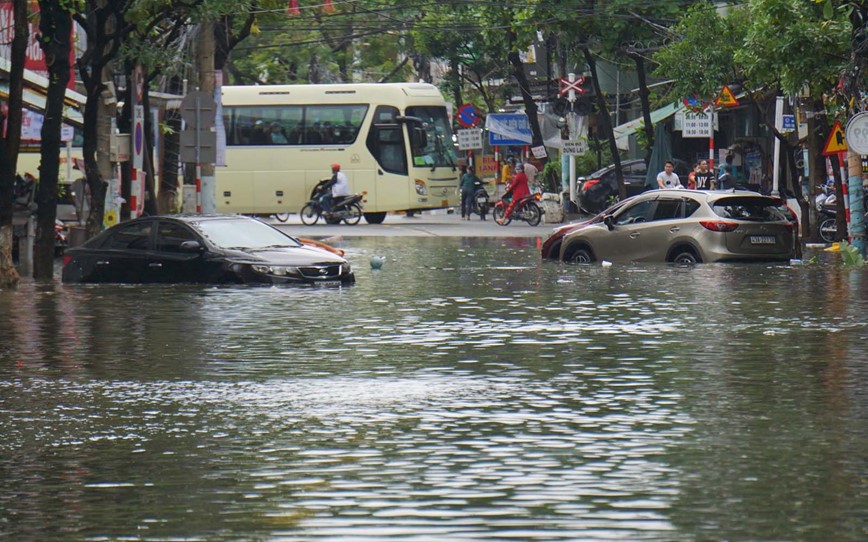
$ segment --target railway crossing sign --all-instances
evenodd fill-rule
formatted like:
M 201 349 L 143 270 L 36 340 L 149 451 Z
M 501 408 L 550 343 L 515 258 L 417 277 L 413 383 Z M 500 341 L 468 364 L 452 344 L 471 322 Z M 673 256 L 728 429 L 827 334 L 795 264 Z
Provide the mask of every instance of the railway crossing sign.
M 559 78 L 559 91 L 558 96 L 562 97 L 572 91 L 579 95 L 583 95 L 585 91 L 584 87 L 585 79 L 582 75 L 572 80 L 565 78 Z

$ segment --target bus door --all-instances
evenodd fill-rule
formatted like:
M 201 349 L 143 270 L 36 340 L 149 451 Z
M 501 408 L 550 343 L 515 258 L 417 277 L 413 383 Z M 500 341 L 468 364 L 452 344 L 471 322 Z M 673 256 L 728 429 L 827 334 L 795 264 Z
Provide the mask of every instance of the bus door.
M 378 106 L 375 112 L 374 120 L 366 142 L 368 148 L 376 162 L 375 183 L 373 195 L 369 189 L 369 200 L 376 203 L 376 208 L 369 210 L 374 211 L 380 209 L 408 209 L 416 207 L 415 191 L 408 175 L 408 164 L 403 125 L 397 122 L 398 110 L 390 106 Z

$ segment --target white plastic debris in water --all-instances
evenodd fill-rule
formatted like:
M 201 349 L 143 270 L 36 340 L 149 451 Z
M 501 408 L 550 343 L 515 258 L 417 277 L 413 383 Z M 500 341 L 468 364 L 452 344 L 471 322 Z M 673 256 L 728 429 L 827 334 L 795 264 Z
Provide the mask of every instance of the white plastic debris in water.
M 385 260 L 382 256 L 375 256 L 371 257 L 370 262 L 371 268 L 377 270 L 381 269 Z
M 789 261 L 790 265 L 796 266 L 801 265 L 803 263 L 801 259 L 792 259 Z
M 613 265 L 612 262 L 604 260 L 601 263 L 602 267 L 609 267 Z

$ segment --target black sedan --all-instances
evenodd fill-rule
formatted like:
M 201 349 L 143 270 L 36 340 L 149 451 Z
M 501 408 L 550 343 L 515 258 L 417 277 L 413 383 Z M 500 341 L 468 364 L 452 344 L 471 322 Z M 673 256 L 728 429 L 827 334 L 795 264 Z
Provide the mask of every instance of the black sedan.
M 324 249 L 306 245 L 272 226 L 253 218 L 239 215 L 185 215 L 144 217 L 116 225 L 77 247 L 67 249 L 63 259 L 62 281 L 68 283 L 265 283 L 348 284 L 354 282 L 354 274 L 345 259 Z

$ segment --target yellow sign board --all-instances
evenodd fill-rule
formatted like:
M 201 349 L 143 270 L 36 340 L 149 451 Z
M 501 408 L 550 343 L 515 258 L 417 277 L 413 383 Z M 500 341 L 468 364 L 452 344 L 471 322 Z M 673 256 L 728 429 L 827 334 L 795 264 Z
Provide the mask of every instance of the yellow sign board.
M 715 106 L 719 106 L 730 107 L 737 106 L 739 103 L 730 88 L 726 85 L 724 85 L 719 96 L 715 101 Z
M 847 145 L 843 128 L 840 121 L 836 121 L 833 126 L 827 139 L 821 155 L 827 156 L 848 151 L 847 150 Z

